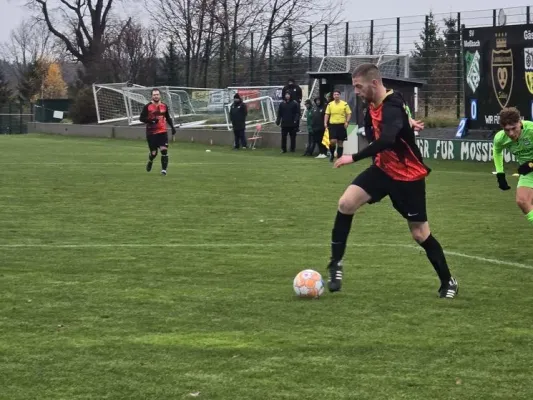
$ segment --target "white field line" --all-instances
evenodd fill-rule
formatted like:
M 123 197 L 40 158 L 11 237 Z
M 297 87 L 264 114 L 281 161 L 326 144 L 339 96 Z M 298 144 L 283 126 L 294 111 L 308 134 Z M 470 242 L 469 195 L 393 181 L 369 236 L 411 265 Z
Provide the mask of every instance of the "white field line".
M 96 243 L 80 244 L 55 244 L 51 243 L 47 244 L 24 243 L 0 244 L 0 249 L 40 248 L 47 249 L 71 249 L 126 248 L 230 248 L 279 247 L 283 243 L 274 243 L 271 242 L 267 243 L 163 243 L 159 244 L 139 243 L 126 243 L 110 244 L 104 243 L 100 244 Z M 525 269 L 533 270 L 533 266 L 526 264 L 492 258 L 477 256 L 454 251 L 445 251 L 446 255 L 469 259 L 497 265 L 510 266 Z M 399 244 L 376 244 L 350 243 L 349 247 L 385 247 L 411 249 L 417 251 L 421 251 L 421 248 L 413 245 Z M 303 243 L 294 243 L 293 246 L 312 247 L 316 248 L 322 245 Z

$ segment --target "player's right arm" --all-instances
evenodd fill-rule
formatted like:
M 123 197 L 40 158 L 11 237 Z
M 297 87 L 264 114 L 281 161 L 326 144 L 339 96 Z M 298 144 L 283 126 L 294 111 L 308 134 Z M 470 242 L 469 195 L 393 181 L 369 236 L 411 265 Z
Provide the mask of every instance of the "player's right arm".
M 381 152 L 394 146 L 397 136 L 403 128 L 404 122 L 404 111 L 401 106 L 392 102 L 387 102 L 383 104 L 381 131 L 379 138 L 373 141 L 365 148 L 359 152 L 352 155 L 353 163 L 369 157 L 374 157 Z
M 327 104 L 324 118 L 324 125 L 327 130 L 328 127 L 329 118 L 331 113 L 330 107 L 330 103 Z
M 152 123 L 152 120 L 149 119 L 149 112 L 148 110 L 149 104 L 148 104 L 143 107 L 143 108 L 140 115 L 140 121 L 146 124 L 151 123 Z
M 374 141 L 374 134 L 373 129 L 372 122 L 369 109 L 367 109 L 364 115 L 364 128 L 365 136 L 368 142 L 370 143 Z
M 499 188 L 502 190 L 509 190 L 510 188 L 507 182 L 504 171 L 504 164 L 503 153 L 505 146 L 506 135 L 503 130 L 497 133 L 494 138 L 493 143 L 493 157 Z

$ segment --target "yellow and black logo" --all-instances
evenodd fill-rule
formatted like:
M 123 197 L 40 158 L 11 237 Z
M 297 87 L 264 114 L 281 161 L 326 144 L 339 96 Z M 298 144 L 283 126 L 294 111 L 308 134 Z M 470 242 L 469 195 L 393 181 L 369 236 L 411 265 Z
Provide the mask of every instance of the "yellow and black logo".
M 507 42 L 506 33 L 496 33 L 496 49 L 492 50 L 491 66 L 493 87 L 497 100 L 502 108 L 506 107 L 509 102 L 511 96 L 513 85 L 514 76 L 513 75 L 513 58 L 512 49 L 507 49 Z

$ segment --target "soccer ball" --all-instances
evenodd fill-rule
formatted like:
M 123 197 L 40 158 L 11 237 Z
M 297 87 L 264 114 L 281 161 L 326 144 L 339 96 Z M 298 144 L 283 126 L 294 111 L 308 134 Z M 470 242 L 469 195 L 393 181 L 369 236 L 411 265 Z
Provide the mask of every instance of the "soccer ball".
M 324 290 L 324 283 L 321 274 L 315 271 L 310 269 L 306 269 L 298 273 L 294 279 L 293 283 L 293 287 L 295 292 L 297 296 L 307 298 L 319 298 L 323 294 Z

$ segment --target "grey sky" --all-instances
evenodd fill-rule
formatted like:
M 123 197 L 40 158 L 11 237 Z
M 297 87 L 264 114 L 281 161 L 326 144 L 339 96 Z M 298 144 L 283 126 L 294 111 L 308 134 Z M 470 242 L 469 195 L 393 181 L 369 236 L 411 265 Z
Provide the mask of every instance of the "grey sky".
M 405 17 L 417 15 L 424 15 L 431 9 L 435 13 L 443 13 L 474 10 L 482 10 L 494 8 L 501 8 L 505 3 L 505 7 L 517 7 L 526 6 L 523 1 L 517 0 L 471 0 L 467 1 L 461 0 L 411 0 L 407 1 L 389 0 L 383 0 L 379 2 L 365 2 L 363 7 L 360 6 L 361 2 L 354 0 L 347 0 L 348 5 L 343 20 L 350 21 L 355 21 L 386 18 Z M 25 0 L 0 0 L 0 43 L 6 40 L 11 30 L 17 26 L 28 14 L 28 10 L 23 5 Z M 474 13 L 468 13 L 468 17 L 472 17 Z M 133 7 L 129 7 L 130 14 Z M 140 5 L 134 8 L 140 8 Z

